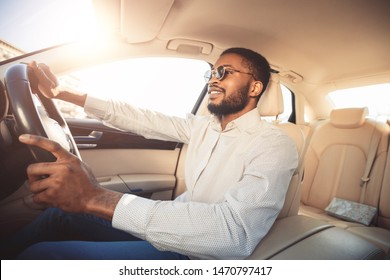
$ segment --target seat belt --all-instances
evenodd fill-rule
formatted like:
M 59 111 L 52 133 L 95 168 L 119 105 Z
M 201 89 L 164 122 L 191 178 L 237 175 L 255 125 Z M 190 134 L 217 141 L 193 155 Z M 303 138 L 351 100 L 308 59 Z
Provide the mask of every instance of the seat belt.
M 366 165 L 364 173 L 362 177 L 361 176 L 361 181 L 360 185 L 362 189 L 360 197 L 360 203 L 364 203 L 364 201 L 367 185 L 370 179 L 369 177 L 374 161 L 379 144 L 380 140 L 381 133 L 376 129 L 376 124 L 375 126 L 373 135 L 371 139 L 367 157 Z

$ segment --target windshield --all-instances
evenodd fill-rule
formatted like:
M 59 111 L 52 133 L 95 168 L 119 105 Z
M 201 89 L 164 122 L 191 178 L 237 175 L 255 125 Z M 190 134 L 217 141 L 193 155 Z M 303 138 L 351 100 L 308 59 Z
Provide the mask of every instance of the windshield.
M 114 99 L 127 102 L 138 107 L 160 112 L 168 115 L 175 116 L 184 117 L 193 110 L 199 96 L 205 86 L 204 73 L 210 69 L 210 65 L 204 61 L 180 58 L 154 57 L 147 57 L 143 58 L 134 58 L 86 68 L 85 69 L 72 72 L 60 77 L 61 83 L 76 89 L 81 92 L 86 92 L 93 96 L 105 99 Z M 55 100 L 63 115 L 67 118 L 86 118 L 83 108 L 59 100 Z M 115 73 L 115 75 L 110 75 L 106 73 Z
M 97 32 L 97 26 L 91 0 L 0 0 L 0 60 L 4 60 L 27 53 L 53 46 L 74 41 L 92 36 Z

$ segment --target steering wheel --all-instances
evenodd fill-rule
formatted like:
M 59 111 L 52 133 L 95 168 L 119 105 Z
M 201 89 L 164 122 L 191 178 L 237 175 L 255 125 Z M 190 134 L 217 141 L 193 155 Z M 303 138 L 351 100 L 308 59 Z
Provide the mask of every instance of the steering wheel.
M 10 67 L 5 74 L 5 86 L 8 97 L 10 107 L 12 111 L 15 125 L 11 132 L 16 138 L 20 135 L 25 133 L 32 134 L 48 138 L 59 143 L 65 149 L 76 156 L 80 157 L 78 149 L 67 124 L 52 100 L 45 97 L 39 92 L 34 94 L 32 91 L 32 84 L 37 84 L 37 80 L 31 69 L 25 64 L 17 64 Z M 34 161 L 39 162 L 46 162 L 55 161 L 54 157 L 51 153 L 36 147 L 28 147 Z M 0 199 L 5 197 L 21 186 L 16 184 L 4 190 L 0 187 Z M 24 166 L 26 166 L 30 163 L 25 163 Z

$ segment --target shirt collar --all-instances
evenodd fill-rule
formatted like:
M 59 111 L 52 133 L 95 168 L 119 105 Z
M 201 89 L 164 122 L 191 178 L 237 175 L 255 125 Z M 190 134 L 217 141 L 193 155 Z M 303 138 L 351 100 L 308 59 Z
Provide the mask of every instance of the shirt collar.
M 254 126 L 258 127 L 261 122 L 261 118 L 257 108 L 256 108 L 252 110 L 243 115 L 227 124 L 225 131 L 226 132 L 230 130 L 237 129 L 241 132 L 244 132 L 254 127 Z M 212 128 L 217 131 L 221 132 L 221 125 L 219 119 L 215 116 L 213 116 L 212 121 Z

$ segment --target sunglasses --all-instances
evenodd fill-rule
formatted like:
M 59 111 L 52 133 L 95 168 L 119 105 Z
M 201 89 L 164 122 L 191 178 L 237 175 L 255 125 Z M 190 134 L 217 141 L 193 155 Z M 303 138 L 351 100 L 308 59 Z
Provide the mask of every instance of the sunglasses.
M 235 72 L 251 75 L 256 81 L 256 79 L 252 73 L 246 72 L 241 71 L 230 68 L 226 68 L 225 66 L 220 66 L 213 70 L 207 70 L 204 75 L 205 81 L 208 82 L 212 79 L 213 76 L 217 79 L 221 81 L 222 80 L 225 78 L 226 74 L 231 74 Z

